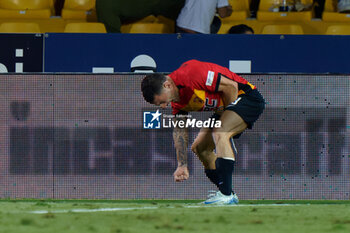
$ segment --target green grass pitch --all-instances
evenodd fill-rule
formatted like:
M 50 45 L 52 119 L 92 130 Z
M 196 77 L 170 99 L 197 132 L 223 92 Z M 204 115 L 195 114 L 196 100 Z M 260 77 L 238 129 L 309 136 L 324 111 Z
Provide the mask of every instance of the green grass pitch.
M 97 232 L 112 233 L 149 233 L 187 232 L 196 233 L 212 232 L 277 233 L 287 233 L 291 232 L 306 233 L 350 232 L 350 201 L 241 201 L 240 206 L 213 207 L 200 205 L 199 201 L 149 200 L 107 201 L 71 200 L 60 201 L 50 200 L 0 200 L 0 233 L 58 233 L 62 232 L 67 233 Z

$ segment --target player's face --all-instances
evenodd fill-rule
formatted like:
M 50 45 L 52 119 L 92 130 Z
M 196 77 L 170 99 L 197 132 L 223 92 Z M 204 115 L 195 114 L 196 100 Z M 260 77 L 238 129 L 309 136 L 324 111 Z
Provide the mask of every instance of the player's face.
M 163 85 L 162 91 L 161 91 L 159 95 L 155 95 L 154 98 L 153 104 L 154 104 L 161 107 L 161 108 L 165 108 L 173 101 L 177 101 L 178 94 L 176 92 L 176 88 L 175 90 L 173 82 L 167 81 L 165 81 Z
M 164 88 L 160 95 L 156 95 L 155 94 L 153 103 L 156 105 L 161 107 L 162 108 L 166 108 L 169 104 L 171 101 L 170 95 L 169 91 L 168 91 L 165 89 Z

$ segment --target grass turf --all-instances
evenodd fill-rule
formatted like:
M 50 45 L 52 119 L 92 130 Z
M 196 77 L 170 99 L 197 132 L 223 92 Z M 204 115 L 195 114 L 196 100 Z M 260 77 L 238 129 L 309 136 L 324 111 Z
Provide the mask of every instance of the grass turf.
M 241 206 L 217 207 L 198 207 L 198 201 L 145 200 L 110 201 L 64 200 L 1 200 L 0 205 L 0 233 L 19 233 L 62 232 L 69 233 L 92 232 L 124 233 L 171 232 L 242 232 L 246 233 L 267 232 L 271 233 L 278 232 L 288 233 L 293 232 L 317 233 L 328 232 L 350 232 L 350 201 L 241 201 Z M 97 211 L 103 208 L 119 208 L 112 211 L 88 212 L 73 212 L 77 210 Z M 33 211 L 47 211 L 42 214 L 34 214 Z M 141 209 L 145 207 L 149 209 Z

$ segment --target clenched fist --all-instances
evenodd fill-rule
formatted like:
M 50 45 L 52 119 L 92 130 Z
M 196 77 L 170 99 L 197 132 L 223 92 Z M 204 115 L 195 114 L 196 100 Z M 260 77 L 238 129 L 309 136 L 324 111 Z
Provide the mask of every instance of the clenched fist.
M 181 166 L 182 167 L 177 167 L 177 168 L 173 175 L 174 177 L 175 182 L 181 182 L 187 180 L 189 177 L 189 172 L 187 167 Z

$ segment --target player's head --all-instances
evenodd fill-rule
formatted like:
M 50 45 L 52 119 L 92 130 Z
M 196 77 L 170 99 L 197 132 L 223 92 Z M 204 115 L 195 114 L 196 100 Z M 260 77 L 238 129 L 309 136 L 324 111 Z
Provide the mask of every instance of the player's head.
M 232 26 L 229 31 L 228 34 L 254 34 L 254 30 L 250 27 L 244 24 L 240 24 L 238 25 Z
M 148 75 L 142 80 L 141 87 L 144 99 L 148 102 L 155 105 L 160 106 L 164 109 L 170 102 L 174 100 L 174 95 L 175 97 L 174 90 L 174 84 L 170 78 L 170 77 L 158 73 L 154 73 L 149 75 Z

